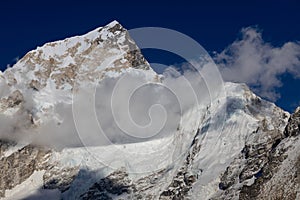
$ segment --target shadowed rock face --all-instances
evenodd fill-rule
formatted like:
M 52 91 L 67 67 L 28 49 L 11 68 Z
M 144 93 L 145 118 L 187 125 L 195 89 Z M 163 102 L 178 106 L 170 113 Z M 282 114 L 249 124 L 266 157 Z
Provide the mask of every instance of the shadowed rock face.
M 245 146 L 241 154 L 240 158 L 235 160 L 227 169 L 221 178 L 220 189 L 223 190 L 222 194 L 215 198 L 230 199 L 232 198 L 244 200 L 261 199 L 296 199 L 300 197 L 300 180 L 299 176 L 300 172 L 300 150 L 299 146 L 300 130 L 300 113 L 298 108 L 295 113 L 290 118 L 287 125 L 282 134 L 274 137 L 269 133 L 270 138 L 269 142 L 257 144 L 251 147 Z M 246 159 L 243 165 L 239 163 L 242 159 Z M 237 184 L 242 184 L 241 188 L 236 187 Z M 253 179 L 247 182 L 247 179 Z
M 240 199 L 295 199 L 300 198 L 300 190 L 299 192 L 300 184 L 300 155 L 299 140 L 300 132 L 299 128 L 300 124 L 300 113 L 298 108 L 295 113 L 291 117 L 288 124 L 285 129 L 284 134 L 284 138 L 273 148 L 268 157 L 268 162 L 264 166 L 259 173 L 259 176 L 251 186 L 243 186 L 242 191 L 241 189 Z
M 188 194 L 193 185 L 197 180 L 198 179 L 198 175 L 192 174 L 190 174 L 189 169 L 188 171 L 189 166 L 193 164 L 194 160 L 194 158 L 199 152 L 201 148 L 201 146 L 198 142 L 197 136 L 200 134 L 200 130 L 198 130 L 196 135 L 191 145 L 191 150 L 187 156 L 185 160 L 184 165 L 179 169 L 177 173 L 173 178 L 171 183 L 166 190 L 161 193 L 159 199 L 163 200 L 172 199 L 184 199 Z
M 64 192 L 69 189 L 69 188 L 71 184 L 78 174 L 79 172 L 79 167 L 75 167 L 69 168 L 71 167 L 66 167 L 62 169 L 58 168 L 55 165 L 51 164 L 53 165 L 49 165 L 46 171 L 43 176 L 43 180 L 44 184 L 43 185 L 43 189 L 57 189 L 62 192 Z
M 289 120 L 289 122 L 286 128 L 284 133 L 286 137 L 294 136 L 295 137 L 299 136 L 300 128 L 300 107 L 298 107 L 295 112 L 291 117 Z
M 82 200 L 97 199 L 110 200 L 112 199 L 111 195 L 120 195 L 124 193 L 129 194 L 133 192 L 132 189 L 133 191 L 132 181 L 128 178 L 128 174 L 123 170 L 118 170 L 106 177 L 101 179 L 88 189 L 88 191 L 80 196 Z

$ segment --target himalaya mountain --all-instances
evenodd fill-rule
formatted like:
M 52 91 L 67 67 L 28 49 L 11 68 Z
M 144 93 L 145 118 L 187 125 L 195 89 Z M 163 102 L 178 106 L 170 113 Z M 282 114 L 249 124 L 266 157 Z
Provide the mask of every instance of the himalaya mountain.
M 12 67 L 0 73 L 0 160 L 0 199 L 124 199 L 180 199 L 300 199 L 300 108 L 291 114 L 257 96 L 244 84 L 226 82 L 221 86 L 224 91 L 208 102 L 205 98 L 198 105 L 184 100 L 182 111 L 178 118 L 175 101 L 166 101 L 164 97 L 173 96 L 159 86 L 169 85 L 174 91 L 180 91 L 182 76 L 175 72 L 163 75 L 156 74 L 145 59 L 127 31 L 118 22 L 114 22 L 83 35 L 45 44 L 28 53 Z M 151 101 L 157 100 L 172 111 L 165 122 L 168 126 L 160 130 L 145 128 L 134 129 L 134 134 L 123 134 L 122 127 L 130 132 L 133 128 L 127 125 L 126 112 L 122 108 L 127 106 L 133 113 L 132 118 L 143 125 L 147 124 L 150 114 L 152 123 L 161 123 L 160 115 L 152 114 Z M 127 101 L 124 87 L 133 88 L 144 83 L 158 85 L 154 89 L 143 87 L 146 93 L 136 94 L 137 99 L 133 104 Z M 95 125 L 90 118 L 98 118 L 99 124 Z M 116 112 L 110 109 L 111 103 L 115 103 Z M 101 133 L 97 134 L 100 126 L 105 136 Z M 184 95 L 189 92 L 183 87 Z

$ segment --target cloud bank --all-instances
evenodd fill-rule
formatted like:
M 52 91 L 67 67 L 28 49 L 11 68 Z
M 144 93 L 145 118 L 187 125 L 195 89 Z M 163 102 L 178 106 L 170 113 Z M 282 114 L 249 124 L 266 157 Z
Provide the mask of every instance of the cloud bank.
M 125 73 L 119 77 L 107 77 L 100 81 L 95 88 L 90 86 L 93 84 L 82 85 L 73 97 L 73 104 L 61 102 L 55 104 L 53 110 L 46 114 L 52 117 L 37 126 L 32 126 L 30 118 L 28 114 L 36 109 L 32 98 L 32 92 L 28 91 L 24 95 L 25 102 L 23 108 L 17 113 L 11 116 L 0 113 L 0 139 L 7 139 L 17 141 L 27 141 L 39 145 L 46 146 L 60 150 L 67 147 L 100 146 L 114 144 L 122 144 L 146 141 L 170 136 L 176 133 L 181 125 L 181 116 L 199 104 L 204 107 L 210 103 L 210 95 L 203 79 L 198 73 L 187 71 L 182 74 L 170 67 L 164 74 L 164 78 L 157 82 L 150 81 L 143 73 Z
M 241 29 L 241 37 L 235 41 L 220 53 L 215 55 L 214 60 L 218 64 L 223 77 L 225 81 L 240 82 L 248 84 L 257 94 L 272 101 L 276 101 L 280 96 L 277 89 L 283 85 L 282 81 L 280 80 L 280 76 L 286 73 L 290 73 L 295 78 L 300 78 L 300 42 L 288 42 L 279 47 L 275 47 L 263 40 L 262 33 L 259 29 L 251 27 Z

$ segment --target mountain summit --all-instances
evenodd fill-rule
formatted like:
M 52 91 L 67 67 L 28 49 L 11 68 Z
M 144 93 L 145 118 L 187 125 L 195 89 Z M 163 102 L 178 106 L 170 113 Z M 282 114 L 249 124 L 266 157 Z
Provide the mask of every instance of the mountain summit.
M 228 82 L 224 84 L 226 95 L 205 104 L 196 105 L 185 102 L 179 119 L 175 101 L 166 101 L 171 95 L 163 90 L 164 83 L 169 81 L 175 84 L 174 91 L 182 86 L 178 77 L 169 80 L 167 76 L 157 74 L 153 71 L 128 33 L 118 22 L 114 21 L 104 27 L 98 28 L 84 35 L 46 44 L 28 53 L 12 67 L 0 73 L 0 167 L 1 171 L 0 184 L 0 197 L 6 199 L 175 199 L 300 199 L 300 178 L 299 109 L 291 115 L 275 105 L 256 96 L 246 85 Z M 163 114 L 155 115 L 156 108 L 151 106 L 152 100 L 157 100 L 171 110 L 165 123 L 167 126 L 159 130 L 149 128 L 146 123 L 161 123 Z M 144 93 L 135 92 L 137 100 L 125 99 L 138 85 Z M 130 120 L 126 116 L 130 110 L 132 119 L 139 123 L 137 129 L 128 124 Z M 92 118 L 97 118 L 100 123 L 94 124 Z M 155 131 L 159 132 L 155 137 L 150 134 Z M 156 85 L 154 89 L 147 85 Z

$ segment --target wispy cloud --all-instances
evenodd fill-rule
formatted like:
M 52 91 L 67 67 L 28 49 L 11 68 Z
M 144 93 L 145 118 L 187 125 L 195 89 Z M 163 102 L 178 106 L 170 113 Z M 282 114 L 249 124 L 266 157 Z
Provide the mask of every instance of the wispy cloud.
M 263 40 L 261 30 L 253 27 L 249 27 L 241 29 L 241 37 L 228 46 L 223 52 L 216 54 L 214 59 L 220 67 L 220 70 L 223 76 L 224 80 L 229 81 L 246 83 L 257 93 L 261 96 L 270 100 L 275 101 L 280 98 L 280 94 L 278 93 L 277 89 L 283 85 L 282 81 L 280 80 L 280 76 L 286 73 L 290 73 L 296 78 L 300 78 L 300 42 L 288 42 L 279 47 L 275 47 Z
M 181 124 L 181 116 L 192 109 L 199 104 L 205 108 L 210 102 L 210 95 L 203 79 L 199 74 L 188 71 L 182 74 L 170 67 L 164 74 L 164 78 L 159 82 L 149 82 L 144 73 L 125 73 L 119 77 L 113 78 L 107 77 L 100 81 L 96 89 L 89 85 L 80 87 L 77 92 L 73 92 L 73 105 L 59 102 L 53 105 L 53 110 L 49 110 L 47 114 L 53 116 L 37 126 L 32 126 L 28 111 L 34 111 L 36 107 L 31 89 L 23 93 L 25 103 L 20 111 L 12 116 L 0 113 L 0 139 L 6 139 L 20 141 L 32 142 L 39 145 L 49 146 L 59 150 L 66 147 L 76 147 L 84 145 L 91 146 L 95 146 L 108 145 L 112 143 L 116 143 L 121 144 L 151 140 L 168 136 L 175 133 Z M 6 85 L 0 85 L 0 89 L 5 89 Z M 93 123 L 94 117 L 97 123 Z M 94 98 L 94 102 L 89 98 Z

